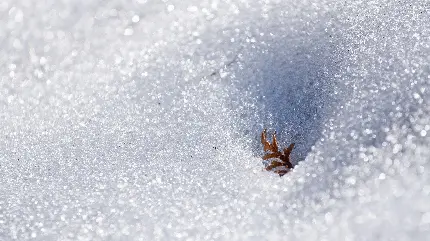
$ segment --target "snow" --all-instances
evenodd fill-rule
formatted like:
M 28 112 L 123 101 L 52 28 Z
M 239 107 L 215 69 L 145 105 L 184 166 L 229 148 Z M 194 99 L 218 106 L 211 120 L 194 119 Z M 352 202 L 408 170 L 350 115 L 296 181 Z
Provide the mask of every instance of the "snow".
M 56 1 L 5 0 L 0 3 L 0 207 L 0 240 L 426 240 L 430 233 L 430 97 L 430 6 L 427 0 L 395 1 L 344 1 L 214 0 Z M 284 177 L 263 170 L 260 134 L 264 128 L 277 132 L 281 147 L 296 142 L 291 160 L 298 165 Z

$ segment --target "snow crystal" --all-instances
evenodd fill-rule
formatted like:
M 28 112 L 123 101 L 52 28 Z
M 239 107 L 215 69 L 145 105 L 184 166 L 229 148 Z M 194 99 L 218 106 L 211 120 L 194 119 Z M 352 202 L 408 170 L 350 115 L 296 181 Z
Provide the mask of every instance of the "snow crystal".
M 2 43 L 0 64 L 0 240 L 427 240 L 430 234 L 430 134 L 430 66 L 430 6 L 426 0 L 396 1 L 278 1 L 211 0 L 129 1 L 46 1 L 35 3 L 28 0 L 0 2 L 0 39 Z M 263 169 L 259 136 L 264 127 L 277 132 L 282 147 L 295 142 L 291 160 L 297 166 L 282 178 Z

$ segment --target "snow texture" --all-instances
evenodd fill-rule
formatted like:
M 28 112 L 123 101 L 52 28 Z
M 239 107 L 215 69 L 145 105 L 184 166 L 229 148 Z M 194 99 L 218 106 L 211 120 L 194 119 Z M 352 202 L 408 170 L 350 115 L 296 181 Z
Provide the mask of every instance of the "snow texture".
M 430 229 L 430 4 L 427 0 L 390 1 L 290 0 L 107 0 L 47 0 L 43 1 L 3 0 L 0 4 L 0 215 L 0 240 L 353 240 L 428 240 Z M 298 165 L 284 177 L 263 170 L 260 134 L 264 127 L 277 132 L 281 146 L 296 142 L 291 160 Z

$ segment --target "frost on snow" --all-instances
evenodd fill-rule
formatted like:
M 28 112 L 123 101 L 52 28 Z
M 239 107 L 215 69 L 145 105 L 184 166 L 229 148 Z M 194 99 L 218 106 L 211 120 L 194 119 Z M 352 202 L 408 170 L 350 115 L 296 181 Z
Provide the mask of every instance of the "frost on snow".
M 254 1 L 239 0 L 99 1 L 95 0 L 57 1 L 6 0 L 0 3 L 0 234 L 0 240 L 426 240 L 430 235 L 430 67 L 430 5 L 426 0 L 396 1 L 291 1 L 268 0 Z M 277 132 L 281 147 L 296 143 L 290 158 L 295 168 L 283 177 L 263 171 L 260 133 L 265 128 Z

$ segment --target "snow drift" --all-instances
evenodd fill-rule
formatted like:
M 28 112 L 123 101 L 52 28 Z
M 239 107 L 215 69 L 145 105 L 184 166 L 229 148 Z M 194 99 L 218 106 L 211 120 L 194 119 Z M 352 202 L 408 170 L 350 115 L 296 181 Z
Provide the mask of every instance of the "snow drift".
M 430 6 L 427 1 L 279 1 L 275 0 L 259 1 L 227 0 L 197 1 L 45 1 L 34 6 L 30 1 L 4 1 L 0 5 L 1 66 L 0 71 L 0 240 L 374 240 L 424 240 L 430 235 L 429 118 Z M 297 143 L 291 157 L 297 168 L 282 178 L 262 170 L 259 135 L 263 128 L 277 131 L 282 145 Z

